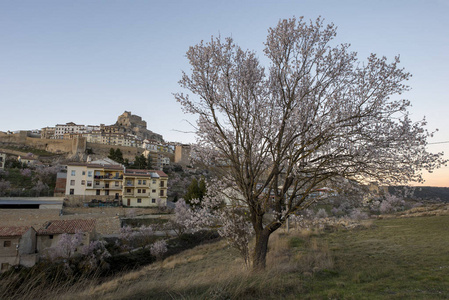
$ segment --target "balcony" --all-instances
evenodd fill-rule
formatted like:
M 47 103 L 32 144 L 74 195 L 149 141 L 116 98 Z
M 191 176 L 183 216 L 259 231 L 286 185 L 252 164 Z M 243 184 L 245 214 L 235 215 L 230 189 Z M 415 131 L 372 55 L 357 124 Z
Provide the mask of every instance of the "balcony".
M 112 180 L 122 180 L 124 175 L 120 176 L 104 175 L 95 175 L 94 177 L 95 179 Z

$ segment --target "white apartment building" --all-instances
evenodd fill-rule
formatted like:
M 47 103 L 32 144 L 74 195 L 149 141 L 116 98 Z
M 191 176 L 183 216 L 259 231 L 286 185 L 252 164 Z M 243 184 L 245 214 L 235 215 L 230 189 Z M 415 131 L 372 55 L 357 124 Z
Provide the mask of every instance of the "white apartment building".
M 153 206 L 166 205 L 167 197 L 167 185 L 168 177 L 164 172 L 157 170 L 139 170 L 127 169 L 123 166 L 108 159 L 98 161 L 94 161 L 89 163 L 71 163 L 67 165 L 67 180 L 65 193 L 69 200 L 74 200 L 89 201 L 93 199 L 107 201 L 117 200 L 125 206 L 142 206 L 149 207 Z
M 70 123 L 62 124 L 57 124 L 55 127 L 54 139 L 62 139 L 64 138 L 64 134 L 80 134 L 88 132 L 85 125 L 78 125 L 72 122 L 68 122 Z

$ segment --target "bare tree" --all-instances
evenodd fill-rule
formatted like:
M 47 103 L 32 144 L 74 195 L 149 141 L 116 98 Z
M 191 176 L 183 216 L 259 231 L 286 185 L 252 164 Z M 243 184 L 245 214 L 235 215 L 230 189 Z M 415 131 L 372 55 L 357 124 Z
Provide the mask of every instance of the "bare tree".
M 310 196 L 316 188 L 350 179 L 362 182 L 403 183 L 422 180 L 421 169 L 431 170 L 443 164 L 442 154 L 433 154 L 426 151 L 426 140 L 432 134 L 425 130 L 425 119 L 414 123 L 409 117 L 408 109 L 410 102 L 397 96 L 410 89 L 404 83 L 411 75 L 399 67 L 399 56 L 390 62 L 371 53 L 365 62 L 359 62 L 355 52 L 349 52 L 349 44 L 331 45 L 337 31 L 333 24 L 325 25 L 322 19 L 308 22 L 296 18 L 280 21 L 276 27 L 269 29 L 264 51 L 270 62 L 268 70 L 263 69 L 255 52 L 241 50 L 231 38 L 213 38 L 207 43 L 202 42 L 188 49 L 187 56 L 191 66 L 190 74 L 184 72 L 179 84 L 195 96 L 182 93 L 174 94 L 185 112 L 199 116 L 196 127 L 198 144 L 203 150 L 197 158 L 214 166 L 222 165 L 222 178 L 233 184 L 243 197 L 255 233 L 256 241 L 252 259 L 254 269 L 264 269 L 269 235 L 284 224 L 288 216 L 311 205 L 317 199 Z

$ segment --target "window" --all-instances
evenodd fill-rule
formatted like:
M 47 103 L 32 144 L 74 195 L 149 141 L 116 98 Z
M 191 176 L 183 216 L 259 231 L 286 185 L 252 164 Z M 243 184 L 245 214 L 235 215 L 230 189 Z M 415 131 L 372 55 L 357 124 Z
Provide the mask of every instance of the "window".
M 100 195 L 100 190 L 96 190 L 96 195 Z
M 86 173 L 85 171 L 82 171 L 82 172 L 83 177 Z
M 74 186 L 75 184 L 75 180 L 71 180 L 70 183 L 71 186 Z
M 151 183 L 156 184 L 156 180 L 155 179 L 151 181 L 153 182 Z
M 92 181 L 87 181 L 87 185 L 88 187 L 92 187 Z
M 85 180 L 81 180 L 81 185 L 85 185 Z
M 95 181 L 95 185 L 97 186 L 101 184 L 100 183 L 99 181 Z
M 76 172 L 77 171 L 73 170 L 71 172 L 71 176 L 75 176 Z
M 142 183 L 144 185 L 146 185 L 146 180 L 143 180 Z
M 156 203 L 156 199 L 152 199 L 152 203 Z
M 137 193 L 141 193 L 141 189 L 139 189 L 138 188 Z
M 142 189 L 142 193 L 146 193 L 146 189 Z
M 6 247 L 10 247 L 11 245 L 11 241 L 4 241 L 4 245 L 2 246 Z
M 117 187 L 119 186 L 119 182 L 117 180 L 115 183 L 116 188 Z
M 131 189 L 126 189 L 127 194 L 128 193 L 131 193 Z
M 127 180 L 126 183 L 126 185 L 131 186 L 133 185 L 131 180 Z
M 160 187 L 164 187 L 164 181 L 161 181 L 160 183 Z
M 92 177 L 92 171 L 88 171 L 88 177 Z
M 49 239 L 53 239 L 54 235 L 49 235 Z
M 137 203 L 141 203 L 142 201 L 142 199 L 138 198 L 137 201 Z
M 74 195 L 74 189 L 70 189 L 70 195 Z
M 153 188 L 152 193 L 156 193 L 156 190 L 154 189 Z
M 160 196 L 164 196 L 164 190 L 161 190 L 160 192 Z
M 142 180 L 138 180 L 138 184 L 141 185 L 142 184 Z
M 105 195 L 109 195 L 109 190 L 106 190 L 105 193 Z

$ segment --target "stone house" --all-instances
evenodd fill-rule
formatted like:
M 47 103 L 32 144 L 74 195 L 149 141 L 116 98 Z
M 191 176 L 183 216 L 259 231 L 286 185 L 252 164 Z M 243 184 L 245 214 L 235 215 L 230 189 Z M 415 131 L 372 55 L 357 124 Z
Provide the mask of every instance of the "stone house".
M 17 160 L 21 163 L 28 166 L 33 166 L 38 164 L 39 163 L 38 158 L 31 155 L 26 155 L 28 156 L 18 156 Z
M 0 227 L 0 272 L 7 271 L 10 267 L 20 265 L 28 267 L 34 266 L 37 260 L 36 247 L 36 232 L 34 228 L 30 226 L 9 226 L 7 227 Z
M 72 220 L 57 220 L 47 221 L 37 232 L 37 250 L 40 256 L 41 257 L 45 256 L 48 249 L 57 245 L 63 234 L 67 234 L 74 235 L 78 233 L 82 233 L 82 242 L 80 247 L 87 245 L 95 238 L 96 234 L 96 219 L 74 219 Z

